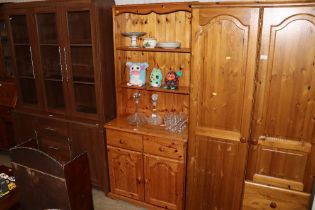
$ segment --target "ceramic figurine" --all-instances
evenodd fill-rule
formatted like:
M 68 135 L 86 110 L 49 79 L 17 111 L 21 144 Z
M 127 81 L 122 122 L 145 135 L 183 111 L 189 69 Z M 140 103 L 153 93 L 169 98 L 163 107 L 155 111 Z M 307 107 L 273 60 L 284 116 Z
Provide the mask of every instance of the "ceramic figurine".
M 161 87 L 161 82 L 163 77 L 162 74 L 161 70 L 158 68 L 153 68 L 153 69 L 150 75 L 150 86 L 153 87 Z
M 169 89 L 173 90 L 177 89 L 179 81 L 179 77 L 183 76 L 182 75 L 182 71 L 180 70 L 176 72 L 171 70 L 170 70 L 165 77 L 165 82 L 164 89 Z
M 130 78 L 128 83 L 126 84 L 129 86 L 137 86 L 141 87 L 141 86 L 145 85 L 146 81 L 146 70 L 148 67 L 149 66 L 148 63 L 145 62 L 143 63 L 127 62 L 126 65 L 129 69 Z

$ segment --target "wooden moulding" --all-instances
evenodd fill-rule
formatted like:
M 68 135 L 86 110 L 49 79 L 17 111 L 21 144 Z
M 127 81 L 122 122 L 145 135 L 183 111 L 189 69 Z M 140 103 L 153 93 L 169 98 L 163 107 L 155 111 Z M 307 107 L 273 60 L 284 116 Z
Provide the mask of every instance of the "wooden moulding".
M 148 14 L 154 12 L 158 14 L 165 14 L 178 11 L 184 11 L 191 12 L 191 7 L 189 3 L 169 3 L 165 4 L 162 3 L 158 4 L 144 4 L 128 5 L 128 7 L 125 6 L 127 5 L 118 6 L 114 6 L 115 10 L 115 15 L 118 15 L 124 13 L 128 13 L 141 14 L 143 15 Z
M 311 148 L 312 146 L 310 143 L 302 141 L 297 141 L 286 139 L 281 138 L 269 137 L 261 136 L 258 141 L 260 145 L 268 146 L 273 147 L 284 149 L 292 150 L 309 153 L 311 152 Z
M 131 48 L 127 46 L 123 46 L 115 48 L 118 50 L 127 51 L 136 51 L 153 52 L 169 52 L 186 53 L 190 53 L 191 51 L 191 49 L 189 48 L 179 48 L 173 49 L 157 48 L 142 48 L 144 47 L 138 48 Z
M 253 181 L 258 183 L 265 184 L 273 186 L 280 187 L 293 190 L 302 191 L 303 191 L 304 185 L 303 183 L 286 179 L 279 178 L 263 175 L 259 174 L 255 174 L 253 177 Z

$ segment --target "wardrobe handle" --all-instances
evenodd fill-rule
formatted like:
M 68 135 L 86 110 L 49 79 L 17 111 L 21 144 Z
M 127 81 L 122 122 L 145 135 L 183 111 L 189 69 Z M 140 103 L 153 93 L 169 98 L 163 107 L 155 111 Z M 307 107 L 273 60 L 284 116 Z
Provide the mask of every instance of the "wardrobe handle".
M 140 175 L 137 179 L 138 184 L 141 184 L 142 177 L 141 179 Z
M 61 52 L 61 48 L 59 45 L 58 49 L 59 53 L 59 61 L 60 69 L 62 80 L 63 82 L 64 78 L 64 74 L 63 76 L 64 73 L 63 70 L 63 66 L 61 61 L 62 57 Z
M 32 50 L 32 48 L 30 45 L 29 49 L 31 58 L 32 70 L 33 76 L 35 80 L 36 78 L 34 67 L 33 56 Z
M 258 140 L 256 139 L 252 139 L 251 142 L 252 145 L 257 145 L 258 144 Z
M 69 80 L 69 76 L 67 62 L 67 52 L 65 46 L 63 49 L 64 53 L 65 63 L 66 79 L 67 83 Z

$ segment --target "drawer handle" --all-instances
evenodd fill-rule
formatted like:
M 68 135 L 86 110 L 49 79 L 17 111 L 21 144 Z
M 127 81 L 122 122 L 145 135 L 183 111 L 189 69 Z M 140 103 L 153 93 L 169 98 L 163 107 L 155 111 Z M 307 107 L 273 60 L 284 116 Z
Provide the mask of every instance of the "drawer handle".
M 274 209 L 277 207 L 277 203 L 273 201 L 270 203 L 270 207 Z
M 54 131 L 56 131 L 56 129 L 51 127 L 46 127 L 45 130 Z
M 119 141 L 120 144 L 125 144 L 125 141 L 121 139 Z
M 58 147 L 50 146 L 47 147 L 50 149 L 52 149 L 58 151 L 60 149 Z

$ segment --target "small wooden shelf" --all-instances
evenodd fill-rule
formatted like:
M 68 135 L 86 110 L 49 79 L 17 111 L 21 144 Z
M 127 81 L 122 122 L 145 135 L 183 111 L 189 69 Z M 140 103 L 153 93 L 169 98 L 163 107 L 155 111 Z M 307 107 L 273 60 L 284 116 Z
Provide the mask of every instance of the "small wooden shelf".
M 120 84 L 120 87 L 124 88 L 133 89 L 143 90 L 157 92 L 163 92 L 179 94 L 189 95 L 190 94 L 189 87 L 181 86 L 174 90 L 166 89 L 164 89 L 162 85 L 160 88 L 156 88 L 152 87 L 147 84 L 147 85 L 141 87 L 135 86 L 129 86 L 128 87 L 127 82 Z
M 45 78 L 45 81 L 60 82 L 62 82 L 62 79 L 52 78 Z
M 105 128 L 110 128 L 127 132 L 137 133 L 142 135 L 146 135 L 159 137 L 172 138 L 172 139 L 187 142 L 188 138 L 188 131 L 187 127 L 183 132 L 184 133 L 172 133 L 166 130 L 164 126 L 162 125 L 158 126 L 148 125 L 148 124 L 137 127 L 129 124 L 127 120 L 127 116 L 123 117 L 117 118 L 104 125 Z
M 127 46 L 123 46 L 121 47 L 117 47 L 117 50 L 126 51 L 133 51 L 150 52 L 166 52 L 183 53 L 190 53 L 191 51 L 191 49 L 189 48 L 179 48 L 173 49 L 157 48 L 145 48 L 141 47 L 137 48 L 132 48 Z
M 59 44 L 53 43 L 40 43 L 40 46 L 58 46 L 59 48 Z
M 28 43 L 14 43 L 15 46 L 30 46 L 30 44 Z
M 87 81 L 73 81 L 74 84 L 78 84 L 91 85 L 95 85 L 95 82 Z

